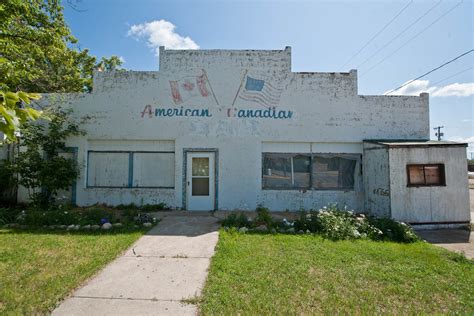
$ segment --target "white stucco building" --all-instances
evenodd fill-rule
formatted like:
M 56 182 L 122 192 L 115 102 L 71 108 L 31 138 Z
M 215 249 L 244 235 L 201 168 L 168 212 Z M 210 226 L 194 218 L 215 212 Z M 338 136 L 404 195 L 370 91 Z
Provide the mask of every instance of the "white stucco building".
M 76 118 L 88 118 L 82 126 L 87 135 L 69 140 L 68 145 L 74 148 L 81 171 L 71 197 L 78 205 L 105 204 L 151 204 L 163 202 L 172 207 L 189 210 L 252 210 L 261 204 L 275 211 L 317 208 L 335 202 L 355 209 L 416 223 L 463 223 L 469 221 L 469 203 L 465 157 L 465 144 L 425 142 L 429 139 L 429 94 L 417 96 L 369 96 L 358 94 L 356 70 L 344 73 L 291 72 L 291 48 L 282 50 L 167 50 L 161 47 L 159 71 L 146 72 L 124 71 L 95 73 L 93 92 L 87 93 L 47 96 L 42 102 L 56 102 L 72 108 Z

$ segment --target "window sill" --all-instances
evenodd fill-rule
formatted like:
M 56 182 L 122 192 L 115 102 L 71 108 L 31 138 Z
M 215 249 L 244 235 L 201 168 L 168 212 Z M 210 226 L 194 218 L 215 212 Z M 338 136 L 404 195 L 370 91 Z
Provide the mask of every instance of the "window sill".
M 175 187 L 122 187 L 104 186 L 88 186 L 84 188 L 87 189 L 175 189 Z
M 325 192 L 329 191 L 346 192 L 354 192 L 357 190 L 351 189 L 345 189 L 341 188 L 341 189 L 332 188 L 324 189 L 304 188 L 262 188 L 263 191 L 306 191 L 304 192 L 311 191 L 320 191 Z
M 445 187 L 448 185 L 444 184 L 440 184 L 426 185 L 427 184 L 419 185 L 414 185 L 408 184 L 407 187 L 410 188 L 415 188 L 432 187 Z

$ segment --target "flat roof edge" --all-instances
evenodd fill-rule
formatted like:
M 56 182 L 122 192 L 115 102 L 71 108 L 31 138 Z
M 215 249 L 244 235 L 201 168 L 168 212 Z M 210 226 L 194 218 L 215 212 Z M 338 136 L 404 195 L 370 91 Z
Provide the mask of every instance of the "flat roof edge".
M 159 48 L 160 52 L 184 52 L 182 53 L 189 52 L 204 52 L 202 53 L 211 52 L 244 52 L 242 53 L 249 52 L 291 52 L 291 46 L 285 46 L 284 49 L 246 49 L 230 48 L 228 49 L 224 48 L 202 49 L 201 48 L 197 49 L 171 49 L 167 48 L 164 46 L 160 46 Z
M 402 148 L 415 147 L 419 148 L 436 147 L 468 147 L 468 143 L 464 143 L 447 141 L 440 141 L 424 140 L 416 139 L 418 140 L 402 139 L 364 139 L 363 142 L 381 145 L 390 148 Z

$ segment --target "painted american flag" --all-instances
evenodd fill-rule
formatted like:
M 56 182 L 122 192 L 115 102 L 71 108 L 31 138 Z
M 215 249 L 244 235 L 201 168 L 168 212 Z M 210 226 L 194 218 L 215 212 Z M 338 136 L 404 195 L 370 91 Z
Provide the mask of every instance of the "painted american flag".
M 272 84 L 268 80 L 264 79 L 259 79 L 246 75 L 245 82 L 239 94 L 239 99 L 250 102 L 253 102 L 268 108 L 269 107 L 276 106 L 279 104 L 281 95 L 284 89 L 276 83 Z

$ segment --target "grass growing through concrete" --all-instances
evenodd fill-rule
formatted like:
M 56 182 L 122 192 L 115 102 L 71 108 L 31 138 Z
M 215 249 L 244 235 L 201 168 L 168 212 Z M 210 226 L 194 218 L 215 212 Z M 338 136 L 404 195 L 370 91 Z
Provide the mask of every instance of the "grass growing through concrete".
M 213 258 L 207 282 L 202 295 L 198 300 L 202 314 L 244 314 L 312 314 L 317 313 L 360 314 L 451 313 L 474 314 L 474 264 L 460 255 L 420 242 L 409 244 L 367 241 L 330 241 L 310 235 L 280 235 L 240 234 L 221 231 L 216 254 Z
M 63 298 L 71 291 L 126 249 L 143 234 L 143 231 L 131 231 L 123 230 L 111 232 L 81 232 L 19 231 L 0 229 L 0 314 L 44 314 L 53 309 L 56 303 Z

